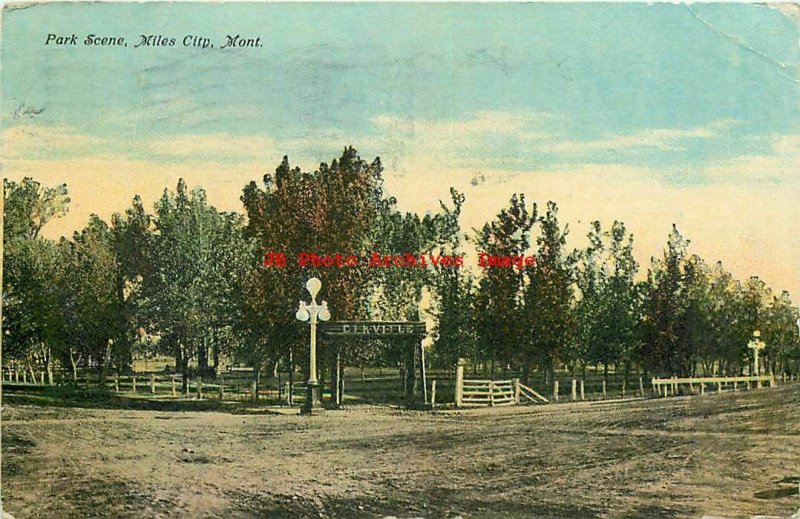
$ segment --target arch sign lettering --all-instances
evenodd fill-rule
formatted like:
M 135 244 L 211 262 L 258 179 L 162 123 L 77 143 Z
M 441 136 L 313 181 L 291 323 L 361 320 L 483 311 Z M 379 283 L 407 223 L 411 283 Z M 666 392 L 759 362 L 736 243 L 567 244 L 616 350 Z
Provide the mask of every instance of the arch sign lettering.
M 427 331 L 425 322 L 412 321 L 332 321 L 326 323 L 322 326 L 320 331 L 327 336 L 348 337 L 371 337 L 376 338 L 390 336 L 422 336 L 426 335 Z

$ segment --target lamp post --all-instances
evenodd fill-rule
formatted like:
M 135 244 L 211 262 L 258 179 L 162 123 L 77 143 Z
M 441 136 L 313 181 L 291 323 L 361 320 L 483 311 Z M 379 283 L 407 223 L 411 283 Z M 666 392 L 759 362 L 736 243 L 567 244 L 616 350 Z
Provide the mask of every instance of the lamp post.
M 748 347 L 753 350 L 754 354 L 754 369 L 756 377 L 760 376 L 759 363 L 759 351 L 765 348 L 766 344 L 760 340 L 760 331 L 756 329 L 753 333 L 753 339 L 748 343 Z M 761 382 L 759 378 L 757 381 L 757 387 L 760 388 L 761 386 Z
M 318 305 L 315 299 L 321 288 L 322 282 L 315 277 L 307 280 L 306 287 L 311 296 L 311 302 L 307 304 L 301 300 L 295 317 L 300 321 L 309 321 L 311 327 L 310 342 L 309 377 L 307 383 L 306 398 L 300 414 L 313 414 L 322 410 L 320 394 L 320 387 L 317 379 L 316 356 L 316 329 L 318 320 L 325 321 L 331 319 L 326 300 Z

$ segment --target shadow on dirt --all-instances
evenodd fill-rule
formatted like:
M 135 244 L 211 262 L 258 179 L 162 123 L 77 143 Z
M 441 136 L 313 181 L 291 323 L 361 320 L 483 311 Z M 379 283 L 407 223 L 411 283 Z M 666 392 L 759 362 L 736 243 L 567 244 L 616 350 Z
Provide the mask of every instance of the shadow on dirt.
M 21 405 L 60 408 L 76 408 L 179 412 L 188 411 L 222 412 L 232 414 L 281 414 L 267 408 L 269 402 L 237 401 L 221 401 L 217 399 L 171 398 L 154 398 L 120 395 L 112 391 L 96 388 L 86 388 L 67 386 L 17 386 L 3 384 L 3 400 L 5 405 Z
M 440 518 L 471 517 L 538 517 L 557 518 L 598 517 L 603 511 L 571 503 L 522 503 L 510 501 L 489 501 L 471 498 L 472 494 L 460 494 L 451 490 L 427 493 L 423 496 L 419 494 L 410 494 L 394 489 L 388 489 L 380 496 L 370 495 L 346 498 L 341 497 L 297 495 L 272 495 L 267 492 L 257 493 L 238 491 L 226 494 L 233 506 L 231 517 L 244 518 L 324 517 L 373 518 L 378 517 L 436 517 Z

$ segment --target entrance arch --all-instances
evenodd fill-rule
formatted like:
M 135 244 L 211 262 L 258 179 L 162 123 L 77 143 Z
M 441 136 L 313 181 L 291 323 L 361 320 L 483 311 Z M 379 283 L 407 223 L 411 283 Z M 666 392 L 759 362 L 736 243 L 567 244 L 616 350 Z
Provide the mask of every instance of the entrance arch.
M 422 385 L 423 401 L 427 401 L 426 379 L 424 357 L 424 351 L 422 347 L 422 340 L 427 334 L 427 327 L 425 322 L 421 321 L 329 321 L 320 324 L 320 332 L 327 338 L 400 338 L 409 340 L 409 346 L 406 352 L 404 388 L 405 386 L 405 401 L 407 406 L 415 406 L 418 402 L 417 366 L 419 366 Z M 334 385 L 334 401 L 337 406 L 340 402 L 340 389 L 338 379 L 339 366 L 337 357 L 337 379 Z

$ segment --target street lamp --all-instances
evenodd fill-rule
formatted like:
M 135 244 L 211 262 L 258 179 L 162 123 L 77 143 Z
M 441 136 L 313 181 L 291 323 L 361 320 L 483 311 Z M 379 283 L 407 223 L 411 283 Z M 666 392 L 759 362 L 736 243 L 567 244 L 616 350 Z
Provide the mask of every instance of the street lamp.
M 306 284 L 306 288 L 311 296 L 311 302 L 307 305 L 302 299 L 299 303 L 299 308 L 296 314 L 296 319 L 303 322 L 309 321 L 311 326 L 310 345 L 309 378 L 307 382 L 306 399 L 304 404 L 301 410 L 301 414 L 312 414 L 318 412 L 322 409 L 320 394 L 320 387 L 317 380 L 316 355 L 316 329 L 318 319 L 322 321 L 326 321 L 330 319 L 330 313 L 326 301 L 322 301 L 321 305 L 316 303 L 316 296 L 320 291 L 322 284 L 318 278 L 315 277 L 308 280 Z

